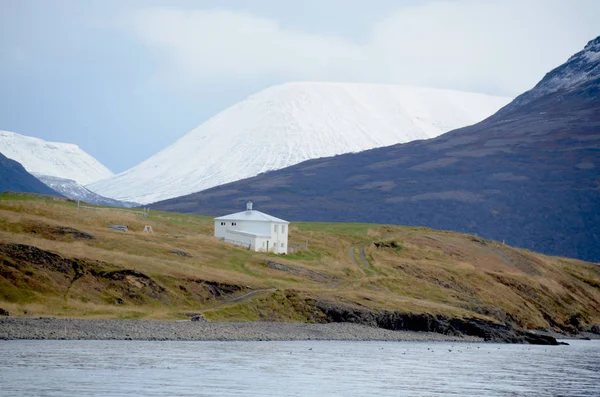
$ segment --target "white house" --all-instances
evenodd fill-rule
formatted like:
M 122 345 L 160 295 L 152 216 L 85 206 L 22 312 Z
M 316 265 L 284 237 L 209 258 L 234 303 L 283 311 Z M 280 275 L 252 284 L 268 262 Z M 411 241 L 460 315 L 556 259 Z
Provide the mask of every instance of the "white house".
M 248 202 L 245 211 L 219 217 L 215 218 L 214 236 L 226 242 L 247 247 L 252 250 L 258 252 L 273 252 L 279 254 L 287 254 L 288 250 L 288 228 L 289 222 L 252 209 L 252 202 Z

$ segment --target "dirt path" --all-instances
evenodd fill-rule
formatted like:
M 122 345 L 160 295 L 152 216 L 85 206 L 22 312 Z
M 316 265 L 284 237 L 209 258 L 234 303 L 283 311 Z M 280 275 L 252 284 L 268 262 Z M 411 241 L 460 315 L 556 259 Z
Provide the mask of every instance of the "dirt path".
M 364 270 L 371 271 L 375 270 L 367 258 L 365 252 L 365 247 L 370 244 L 378 240 L 384 240 L 397 237 L 405 236 L 409 233 L 399 231 L 374 238 L 357 243 L 351 246 L 348 250 L 348 255 L 352 262 L 357 266 Z M 356 248 L 358 251 L 358 258 L 355 252 Z
M 352 245 L 348 250 L 348 255 L 354 264 L 364 270 L 372 270 L 371 264 L 369 262 L 366 257 L 364 249 L 365 245 L 370 244 L 370 240 L 369 242 L 362 242 Z M 358 249 L 359 253 L 358 259 L 355 253 L 355 249 Z
M 272 292 L 276 291 L 276 288 L 267 288 L 263 289 L 259 289 L 248 292 L 242 295 L 227 299 L 219 302 L 215 304 L 201 310 L 201 312 L 216 308 L 229 303 L 238 302 L 254 296 L 255 295 L 263 293 Z

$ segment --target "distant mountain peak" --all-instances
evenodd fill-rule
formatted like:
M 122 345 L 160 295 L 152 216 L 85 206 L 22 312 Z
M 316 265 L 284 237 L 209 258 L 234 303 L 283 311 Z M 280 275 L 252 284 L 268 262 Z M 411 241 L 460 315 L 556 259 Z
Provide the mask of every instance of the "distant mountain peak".
M 92 156 L 84 151 L 77 144 L 57 142 L 50 142 L 45 140 L 8 131 L 0 131 L 0 151 L 7 157 L 21 163 L 28 172 L 75 180 L 82 185 L 88 184 L 106 178 L 110 177 L 114 174 Z
M 544 78 L 532 89 L 517 97 L 507 108 L 514 108 L 522 106 L 537 99 L 550 94 L 561 91 L 568 91 L 576 88 L 583 84 L 600 78 L 600 36 L 587 43 L 583 50 L 573 55 L 564 63 L 546 74 Z
M 583 82 L 595 79 L 600 77 L 600 36 L 595 39 L 590 41 L 583 50 L 570 57 L 567 62 L 547 74 L 538 85 L 540 88 L 544 87 L 548 93 L 577 86 Z
M 17 139 L 25 141 L 34 142 L 39 145 L 43 145 L 53 150 L 61 150 L 74 152 L 75 151 L 81 150 L 77 144 L 60 142 L 53 142 L 44 140 L 40 138 L 33 137 L 20 134 L 10 131 L 0 131 L 0 139 L 11 139 L 15 140 Z
M 600 55 L 600 36 L 598 36 L 598 37 L 590 41 L 584 48 L 583 52 L 584 52 L 588 53 L 588 57 L 591 54 L 595 54 L 595 58 L 597 62 L 598 58 L 598 55 Z

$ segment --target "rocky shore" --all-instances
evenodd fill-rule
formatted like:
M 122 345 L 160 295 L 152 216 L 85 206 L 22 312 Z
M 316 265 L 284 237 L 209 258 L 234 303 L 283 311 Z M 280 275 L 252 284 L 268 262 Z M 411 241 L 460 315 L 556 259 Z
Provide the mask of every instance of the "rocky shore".
M 0 340 L 23 339 L 77 339 L 100 340 L 191 340 L 217 341 L 300 340 L 350 340 L 363 341 L 367 340 L 388 341 L 450 341 L 481 342 L 482 338 L 471 336 L 452 336 L 431 332 L 395 331 L 358 324 L 344 323 L 315 324 L 268 322 L 213 323 L 202 321 L 107 320 L 95 320 L 44 318 L 22 318 L 6 317 L 0 319 Z

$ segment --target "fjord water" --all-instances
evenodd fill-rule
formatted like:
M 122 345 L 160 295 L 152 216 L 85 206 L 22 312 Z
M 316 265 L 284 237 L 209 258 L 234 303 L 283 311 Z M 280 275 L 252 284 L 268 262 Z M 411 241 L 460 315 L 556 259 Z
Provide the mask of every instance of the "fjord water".
M 399 396 L 600 396 L 600 341 L 571 341 L 571 346 L 544 346 L 460 343 L 307 341 L 297 342 L 177 342 L 131 341 L 2 341 L 0 345 L 0 396 L 220 396 Z

